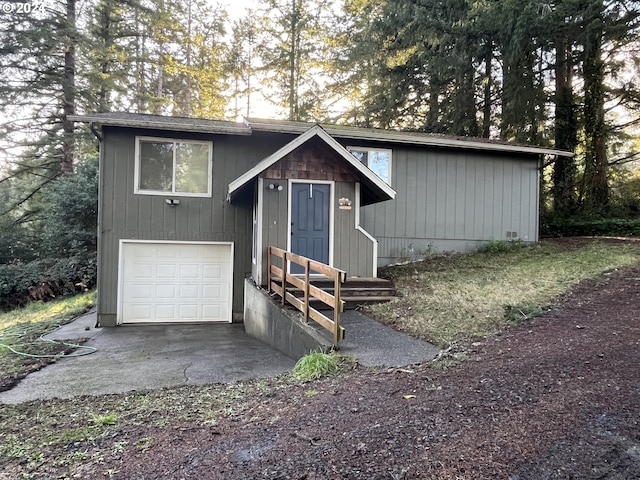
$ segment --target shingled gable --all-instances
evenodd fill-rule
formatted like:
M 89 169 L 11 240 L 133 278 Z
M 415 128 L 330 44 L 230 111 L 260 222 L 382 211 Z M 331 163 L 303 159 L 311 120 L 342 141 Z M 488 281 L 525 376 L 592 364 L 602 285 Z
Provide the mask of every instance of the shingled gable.
M 349 165 L 359 173 L 363 191 L 363 205 L 394 199 L 396 195 L 396 191 L 386 183 L 367 167 L 360 162 L 345 148 L 332 137 L 319 125 L 314 125 L 298 137 L 261 161 L 259 163 L 229 184 L 227 199 L 231 203 L 236 193 L 269 168 L 299 147 L 315 138 L 319 138 Z

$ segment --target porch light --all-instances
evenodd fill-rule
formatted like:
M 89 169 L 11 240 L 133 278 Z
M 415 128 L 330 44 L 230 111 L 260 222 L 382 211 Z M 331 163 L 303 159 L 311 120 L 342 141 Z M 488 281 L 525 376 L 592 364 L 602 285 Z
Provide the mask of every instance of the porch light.
M 268 188 L 271 190 L 283 191 L 283 186 L 279 184 L 270 183 Z
M 352 201 L 349 199 L 345 197 L 343 197 L 339 199 L 339 209 L 341 209 L 350 210 L 352 206 Z

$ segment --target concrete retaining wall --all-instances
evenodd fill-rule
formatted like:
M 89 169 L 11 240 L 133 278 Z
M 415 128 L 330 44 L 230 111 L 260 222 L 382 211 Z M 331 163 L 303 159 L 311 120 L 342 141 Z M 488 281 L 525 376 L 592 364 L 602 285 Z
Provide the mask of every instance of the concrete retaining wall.
M 311 326 L 305 323 L 301 313 L 296 310 L 289 310 L 283 309 L 262 289 L 255 286 L 251 280 L 246 278 L 244 292 L 244 324 L 246 333 L 260 340 L 290 357 L 297 360 L 312 351 L 320 349 L 327 352 L 333 345 Z

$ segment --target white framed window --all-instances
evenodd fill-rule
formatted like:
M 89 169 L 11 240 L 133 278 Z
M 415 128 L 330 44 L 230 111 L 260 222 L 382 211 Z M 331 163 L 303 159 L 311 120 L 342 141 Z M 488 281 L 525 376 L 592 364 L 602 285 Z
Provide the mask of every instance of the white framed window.
M 212 142 L 150 137 L 136 137 L 135 154 L 135 184 L 134 193 L 141 194 L 210 197 L 212 185 Z
M 364 164 L 370 169 L 379 177 L 388 184 L 391 185 L 392 157 L 392 151 L 388 149 L 376 149 L 365 147 L 348 147 L 348 149 L 360 162 Z

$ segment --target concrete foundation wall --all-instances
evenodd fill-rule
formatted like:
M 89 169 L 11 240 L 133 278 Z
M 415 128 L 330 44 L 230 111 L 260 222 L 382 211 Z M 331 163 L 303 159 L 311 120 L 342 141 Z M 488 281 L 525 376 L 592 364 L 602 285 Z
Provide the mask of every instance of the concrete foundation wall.
M 295 310 L 284 310 L 262 289 L 255 286 L 248 278 L 245 282 L 244 295 L 244 324 L 246 333 L 258 339 L 294 359 L 298 359 L 315 350 L 321 349 L 325 351 L 331 349 L 331 343 L 312 327 L 304 322 L 301 313 Z

